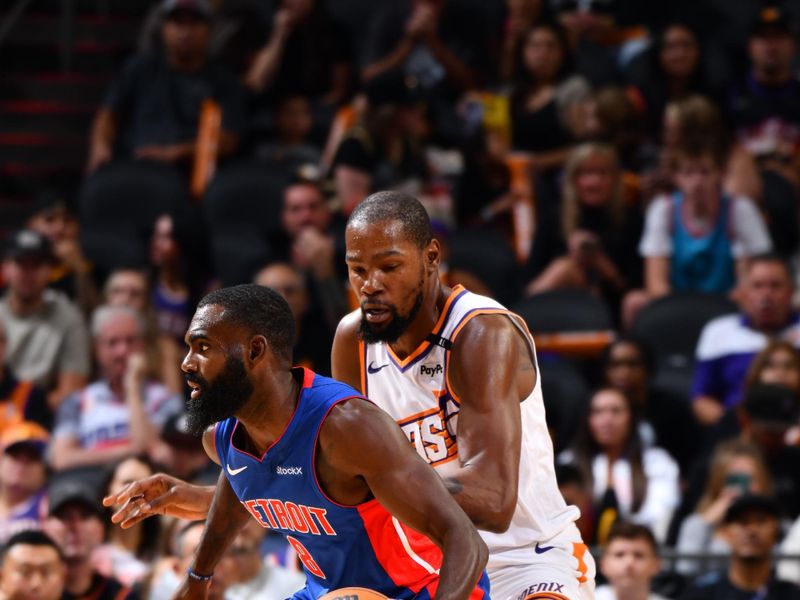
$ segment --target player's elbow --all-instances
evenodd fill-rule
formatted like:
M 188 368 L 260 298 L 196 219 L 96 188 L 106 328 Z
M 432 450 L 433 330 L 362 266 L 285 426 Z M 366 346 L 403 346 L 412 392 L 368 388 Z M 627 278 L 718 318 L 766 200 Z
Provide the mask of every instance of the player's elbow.
M 501 502 L 493 503 L 483 507 L 480 515 L 475 515 L 473 521 L 478 528 L 482 530 L 494 533 L 504 533 L 510 526 L 516 505 L 516 494 L 512 494 L 507 498 L 503 498 Z

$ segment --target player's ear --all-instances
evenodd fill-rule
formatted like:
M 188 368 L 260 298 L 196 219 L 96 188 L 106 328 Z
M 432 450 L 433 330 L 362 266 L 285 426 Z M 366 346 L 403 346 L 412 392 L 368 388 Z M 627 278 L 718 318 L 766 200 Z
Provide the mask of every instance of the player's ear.
M 260 361 L 266 354 L 268 350 L 268 344 L 266 338 L 261 335 L 251 337 L 247 351 L 247 358 L 250 363 L 255 363 Z
M 438 270 L 441 257 L 441 249 L 438 239 L 433 238 L 427 247 L 424 253 L 426 267 L 432 270 Z

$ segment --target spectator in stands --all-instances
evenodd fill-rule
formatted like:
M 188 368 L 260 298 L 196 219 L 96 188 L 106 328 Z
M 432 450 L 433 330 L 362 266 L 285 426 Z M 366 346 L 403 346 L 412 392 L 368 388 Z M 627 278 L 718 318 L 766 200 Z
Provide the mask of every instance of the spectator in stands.
M 39 424 L 28 422 L 21 422 L 8 427 L 0 436 L 0 444 L 2 451 L 0 458 L 0 544 L 4 543 L 13 535 L 22 531 L 40 528 L 46 516 L 46 500 L 45 496 L 46 470 L 44 455 L 49 439 L 49 434 Z
M 611 529 L 600 562 L 600 570 L 608 583 L 598 587 L 595 593 L 596 600 L 666 600 L 664 597 L 651 591 L 652 581 L 661 569 L 658 544 L 651 530 L 644 525 L 619 521 Z
M 782 259 L 773 255 L 752 257 L 745 273 L 740 300 L 741 314 L 717 317 L 704 326 L 699 339 L 696 354 L 697 361 L 692 392 L 694 414 L 702 425 L 711 425 L 718 422 L 726 409 L 736 406 L 741 399 L 747 370 L 754 356 L 766 346 L 771 338 L 783 338 L 796 346 L 800 343 L 800 323 L 792 308 L 793 282 L 789 267 Z
M 208 0 L 164 0 L 162 4 L 163 22 L 161 30 L 164 51 L 133 57 L 112 85 L 93 123 L 87 169 L 91 172 L 115 158 L 133 158 L 186 165 L 194 158 L 198 125 L 203 101 L 212 99 L 222 107 L 222 123 L 218 145 L 219 154 L 226 157 L 236 150 L 244 122 L 244 90 L 234 75 L 221 65 L 209 60 L 208 53 L 211 30 L 212 11 Z
M 665 450 L 657 447 L 644 448 L 639 434 L 638 417 L 629 399 L 617 389 L 607 387 L 598 389 L 592 396 L 587 415 L 572 447 L 559 456 L 560 462 L 576 464 L 591 485 L 595 504 L 596 526 L 596 541 L 602 545 L 607 538 L 610 526 L 618 517 L 650 526 L 659 540 L 664 540 L 672 513 L 680 501 L 679 474 L 678 466 Z
M 559 87 L 572 73 L 572 64 L 569 45 L 564 30 L 554 22 L 543 22 L 534 25 L 525 35 L 524 41 L 519 50 L 518 65 L 510 98 L 512 146 L 514 150 L 528 152 L 532 169 L 545 170 L 560 167 L 567 159 L 573 139 L 559 112 L 557 99 Z
M 652 387 L 653 364 L 647 349 L 641 342 L 631 337 L 619 337 L 606 348 L 601 359 L 606 384 L 618 389 L 631 399 L 632 405 L 640 417 L 640 434 L 645 447 L 654 445 L 664 448 L 684 468 L 693 460 L 697 445 L 697 434 L 688 402 L 676 402 L 674 397 L 667 395 Z
M 183 480 L 196 483 L 207 482 L 214 484 L 218 478 L 219 470 L 217 466 L 211 462 L 203 448 L 202 441 L 190 433 L 187 424 L 187 418 L 184 413 L 170 415 L 162 429 L 160 443 L 156 444 L 153 450 L 150 454 L 154 462 L 158 465 L 159 469 Z
M 505 84 L 511 84 L 517 73 L 520 49 L 523 44 L 528 33 L 535 25 L 545 20 L 550 5 L 544 0 L 506 0 L 507 15 L 502 38 L 502 47 L 500 60 L 499 75 L 500 81 Z
M 769 342 L 753 359 L 747 372 L 745 383 L 745 392 L 758 383 L 781 385 L 790 389 L 800 395 L 800 355 L 793 344 L 785 340 L 776 339 Z
M 794 73 L 794 61 L 796 57 L 796 42 L 789 20 L 784 8 L 777 4 L 768 4 L 760 10 L 753 24 L 747 46 L 751 69 L 733 89 L 729 98 L 729 118 L 739 141 L 758 161 L 762 168 L 774 171 L 793 183 L 796 187 L 800 186 L 796 166 L 800 149 L 800 81 Z
M 645 262 L 645 289 L 632 292 L 625 300 L 624 322 L 629 327 L 639 310 L 649 302 L 672 292 L 730 293 L 741 285 L 748 259 L 771 250 L 772 245 L 763 219 L 752 201 L 743 197 L 729 197 L 722 190 L 722 157 L 713 145 L 683 146 L 678 153 L 675 180 L 678 189 L 673 195 L 656 198 L 648 209 L 639 251 Z
M 2 567 L 0 571 L 0 597 L 10 600 L 63 600 L 63 595 L 66 576 L 66 568 L 62 552 L 55 542 L 42 531 L 26 531 L 15 535 L 2 548 Z
M 139 312 L 144 317 L 146 330 L 145 334 L 146 354 L 148 369 L 148 377 L 162 383 L 175 393 L 183 392 L 185 386 L 179 367 L 182 356 L 183 345 L 178 343 L 174 337 L 159 330 L 156 314 L 152 308 L 150 286 L 147 273 L 142 269 L 122 268 L 112 272 L 106 280 L 103 293 L 105 303 L 111 306 L 128 306 Z
M 731 413 L 736 422 L 737 439 L 757 446 L 769 466 L 777 499 L 788 518 L 792 519 L 800 515 L 800 447 L 789 445 L 785 442 L 787 432 L 800 415 L 800 407 L 795 393 L 785 387 L 767 384 L 755 384 L 747 393 L 743 400 Z M 675 520 L 676 524 L 694 510 L 710 476 L 709 451 L 698 453 L 697 458 L 687 477 L 687 485 Z
M 312 106 L 308 98 L 298 94 L 290 94 L 278 101 L 275 111 L 275 137 L 256 144 L 254 155 L 272 171 L 277 172 L 295 173 L 306 165 L 318 166 L 321 159 L 321 151 L 318 145 L 311 143 L 310 136 L 312 132 L 313 122 Z
M 353 85 L 353 57 L 347 36 L 328 15 L 325 3 L 320 0 L 278 0 L 273 15 L 270 30 L 263 45 L 256 52 L 245 75 L 245 84 L 253 92 L 260 95 L 268 105 L 289 95 L 303 97 L 310 101 L 317 126 L 322 131 L 327 131 L 335 109 L 349 98 Z
M 773 552 L 779 540 L 781 511 L 776 502 L 767 496 L 755 495 L 742 495 L 724 513 L 722 532 L 731 547 L 731 559 L 727 570 L 700 576 L 690 588 L 681 596 L 681 600 L 710 600 L 718 598 L 767 598 L 777 600 L 792 600 L 800 597 L 800 588 L 791 583 L 776 579 L 773 574 L 774 563 Z
M 749 494 L 773 495 L 772 477 L 758 446 L 740 439 L 724 441 L 716 447 L 711 458 L 709 471 L 703 494 L 692 514 L 685 518 L 681 524 L 675 550 L 680 554 L 697 555 L 707 554 L 724 556 L 730 554 L 730 546 L 719 529 L 724 515 L 733 502 L 742 495 Z M 727 560 L 698 559 L 681 559 L 676 565 L 676 570 L 685 575 L 692 575 L 723 567 Z
M 651 135 L 656 136 L 660 130 L 666 105 L 671 102 L 678 101 L 690 95 L 701 94 L 717 98 L 719 91 L 714 89 L 714 83 L 705 68 L 701 51 L 701 38 L 695 28 L 688 23 L 677 20 L 667 23 L 656 32 L 651 47 L 634 60 L 630 69 L 629 80 L 635 87 L 641 100 Z
M 623 291 L 639 280 L 639 265 L 635 255 L 635 249 L 641 230 L 641 219 L 635 206 L 626 205 L 623 197 L 621 172 L 616 153 L 609 145 L 585 144 L 573 150 L 565 170 L 559 222 L 542 223 L 538 226 L 531 253 L 530 268 L 534 273 L 543 268 L 538 276 L 529 283 L 526 290 L 528 294 L 563 288 L 581 288 L 603 297 L 613 306 L 618 306 Z M 543 207 L 539 214 L 545 216 L 550 212 Z
M 235 576 L 233 584 L 225 593 L 226 600 L 249 600 L 253 598 L 288 598 L 305 586 L 305 578 L 300 572 L 290 570 L 284 567 L 266 564 L 259 551 L 265 535 L 265 529 L 252 519 L 245 526 L 232 543 L 229 553 L 235 560 Z
M 100 600 L 134 600 L 139 597 L 115 579 L 106 577 L 97 572 L 92 563 L 92 552 L 103 542 L 106 524 L 106 514 L 99 502 L 97 492 L 83 480 L 78 478 L 62 478 L 52 484 L 48 492 L 49 500 L 49 518 L 46 525 L 46 532 L 52 536 L 61 549 L 65 560 L 67 570 L 64 600 L 79 600 L 89 598 Z
M 552 4 L 558 20 L 567 31 L 576 59 L 577 70 L 591 81 L 594 86 L 600 86 L 612 84 L 619 79 L 620 71 L 640 52 L 648 45 L 647 30 L 639 26 L 628 27 L 621 24 L 619 17 L 625 3 L 612 0 L 591 0 L 579 2 L 572 0 L 554 0 Z
M 386 85 L 393 90 L 398 83 L 410 86 L 419 97 L 452 101 L 462 93 L 475 87 L 487 71 L 488 45 L 488 25 L 484 19 L 482 23 L 478 13 L 474 14 L 451 0 L 404 0 L 388 4 L 376 15 L 369 29 L 362 76 L 365 83 L 374 86 Z
M 420 107 L 405 88 L 401 86 L 389 93 L 374 87 L 368 89 L 369 105 L 353 126 L 346 133 L 336 149 L 331 166 L 331 173 L 342 212 L 346 217 L 360 201 L 375 190 L 400 188 L 420 191 L 429 174 L 424 154 L 424 137 L 427 132 L 426 120 Z
M 55 259 L 51 274 L 49 287 L 64 292 L 81 310 L 84 315 L 90 315 L 98 300 L 98 295 L 91 263 L 85 258 L 80 244 L 78 219 L 63 196 L 54 192 L 43 192 L 36 199 L 27 220 L 26 226 L 30 229 L 38 232 L 47 238 L 51 245 Z
M 24 420 L 37 422 L 47 429 L 52 428 L 52 412 L 48 406 L 46 396 L 42 389 L 31 382 L 17 379 L 11 369 L 6 363 L 6 351 L 8 340 L 5 326 L 2 318 L 0 318 L 0 435 L 7 428 L 16 423 Z
M 281 239 L 273 241 L 279 261 L 287 262 L 305 274 L 311 309 L 320 311 L 327 329 L 334 332 L 339 320 L 348 310 L 343 282 L 347 277 L 344 255 L 344 226 L 339 216 L 332 213 L 319 182 L 315 179 L 304 177 L 302 172 L 284 189 L 281 222 L 283 235 Z
M 662 147 L 655 172 L 646 175 L 651 182 L 646 185 L 654 192 L 671 193 L 674 189 L 676 163 L 682 147 L 706 143 L 718 149 L 723 160 L 722 185 L 723 192 L 731 197 L 746 197 L 758 202 L 762 197 L 761 175 L 751 154 L 739 144 L 732 141 L 726 130 L 720 111 L 710 99 L 699 95 L 690 95 L 667 103 L 663 116 L 661 141 Z
M 94 551 L 93 560 L 98 572 L 107 577 L 111 577 L 130 587 L 143 578 L 148 572 L 157 554 L 160 541 L 160 519 L 156 517 L 144 521 L 126 529 L 115 527 L 109 528 L 105 543 Z M 149 460 L 141 455 L 120 460 L 110 470 L 103 489 L 105 495 L 119 492 L 124 486 L 152 475 L 155 471 Z M 115 512 L 120 506 L 109 508 Z
M 334 330 L 326 323 L 324 316 L 317 311 L 309 310 L 309 296 L 304 275 L 298 269 L 287 263 L 272 263 L 259 270 L 254 279 L 254 283 L 274 289 L 288 302 L 295 320 L 295 341 L 292 364 L 305 366 L 321 374 L 330 374 L 330 355 Z
M 187 258 L 184 254 L 183 249 L 176 235 L 174 219 L 168 215 L 161 215 L 155 222 L 150 242 L 150 262 L 153 268 L 151 303 L 156 319 L 158 329 L 161 333 L 172 337 L 177 343 L 182 344 L 184 335 L 188 327 L 191 313 L 191 292 L 187 274 Z
M 53 258 L 51 247 L 46 238 L 31 230 L 21 230 L 11 235 L 6 242 L 3 265 L 3 277 L 7 285 L 5 293 L 0 300 L 0 319 L 4 322 L 7 336 L 6 361 L 16 376 L 23 380 L 31 381 L 47 391 L 48 406 L 52 409 L 57 408 L 64 397 L 86 384 L 90 368 L 87 331 L 81 314 L 63 294 L 47 289 Z
M 169 415 L 183 411 L 182 399 L 162 385 L 146 379 L 146 363 L 144 355 L 144 323 L 140 314 L 131 308 L 123 306 L 103 306 L 96 310 L 92 319 L 92 330 L 100 378 L 68 398 L 60 408 L 57 416 L 50 459 L 51 465 L 57 470 L 90 465 L 108 464 L 122 457 L 147 451 L 152 443 L 158 438 L 161 428 Z
M 185 576 L 186 571 L 191 567 L 195 552 L 199 546 L 205 525 L 205 521 L 191 521 L 187 523 L 182 522 L 174 542 L 174 549 L 171 555 L 161 560 L 154 568 L 150 585 L 148 600 L 170 600 Z M 235 563 L 229 560 L 229 556 L 224 556 L 216 567 L 208 589 L 207 600 L 227 600 L 226 591 L 234 575 Z

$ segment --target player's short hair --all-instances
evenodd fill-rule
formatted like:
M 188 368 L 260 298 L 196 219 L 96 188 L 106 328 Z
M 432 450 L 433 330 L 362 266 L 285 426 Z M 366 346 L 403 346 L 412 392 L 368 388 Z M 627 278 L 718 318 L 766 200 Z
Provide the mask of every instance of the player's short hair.
M 397 191 L 381 191 L 373 194 L 362 201 L 353 211 L 348 220 L 348 226 L 362 224 L 371 225 L 388 221 L 395 221 L 401 224 L 404 237 L 412 242 L 421 249 L 425 248 L 433 238 L 433 233 L 430 218 L 422 204 L 416 198 L 409 194 Z
M 220 305 L 224 310 L 224 320 L 243 327 L 252 335 L 262 335 L 266 338 L 272 352 L 290 361 L 294 342 L 295 328 L 293 316 L 286 300 L 277 292 L 270 288 L 254 284 L 242 284 L 213 291 L 202 298 L 198 304 L 198 309 L 208 305 Z
M 7 554 L 13 547 L 18 545 L 45 546 L 53 548 L 56 552 L 60 560 L 63 562 L 64 556 L 61 549 L 50 536 L 39 530 L 25 530 L 10 537 L 0 550 L 0 564 L 4 562 Z
M 655 555 L 659 556 L 659 547 L 655 537 L 651 529 L 645 525 L 624 521 L 617 521 L 610 529 L 606 542 L 606 549 L 615 539 L 636 540 L 644 540 L 650 547 Z

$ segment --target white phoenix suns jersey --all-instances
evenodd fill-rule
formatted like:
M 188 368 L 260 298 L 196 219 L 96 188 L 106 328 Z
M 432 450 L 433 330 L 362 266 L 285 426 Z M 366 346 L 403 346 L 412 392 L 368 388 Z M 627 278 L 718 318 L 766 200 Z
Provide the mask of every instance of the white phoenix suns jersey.
M 450 387 L 447 375 L 449 352 L 463 327 L 476 316 L 488 314 L 504 314 L 520 330 L 529 344 L 535 362 L 534 342 L 523 320 L 492 299 L 469 292 L 460 286 L 456 286 L 447 300 L 438 322 L 428 339 L 405 359 L 400 360 L 386 343 L 360 344 L 362 392 L 396 420 L 419 454 L 444 477 L 458 466 L 458 420 L 460 400 Z M 579 516 L 578 508 L 566 504 L 557 486 L 552 443 L 548 432 L 537 364 L 536 384 L 530 395 L 521 402 L 521 424 L 522 438 L 517 505 L 509 529 L 501 534 L 480 531 L 490 550 L 489 569 L 530 562 L 536 542 L 548 540 L 572 525 Z M 491 356 L 475 354 L 475 368 L 490 368 Z

